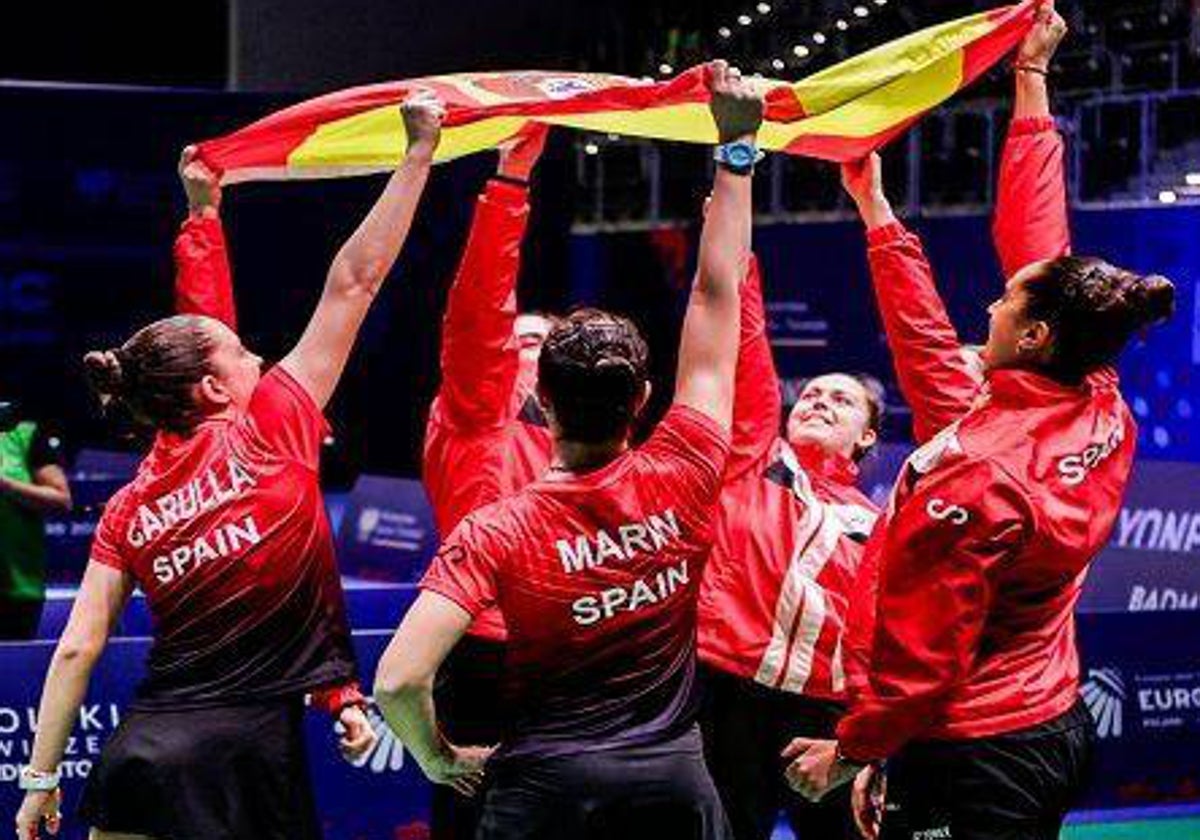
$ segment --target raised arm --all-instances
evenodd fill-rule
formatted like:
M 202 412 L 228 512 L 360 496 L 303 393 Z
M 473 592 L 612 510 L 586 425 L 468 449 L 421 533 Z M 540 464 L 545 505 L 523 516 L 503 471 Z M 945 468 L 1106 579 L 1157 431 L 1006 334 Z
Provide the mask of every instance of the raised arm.
M 176 269 L 175 284 L 175 306 L 178 313 L 204 315 L 220 320 L 236 332 L 236 310 L 226 244 L 220 216 L 221 194 L 219 180 L 195 155 L 195 147 L 187 146 L 182 153 L 178 170 L 188 203 L 188 214 L 177 235 L 173 250 Z
M 1015 96 L 1012 120 L 1002 155 L 993 227 L 993 238 L 1005 276 L 1010 277 L 1029 263 L 1057 258 L 1071 252 L 1064 171 L 1064 147 L 1051 113 L 1047 88 L 1047 73 L 1055 50 L 1066 33 L 1066 25 L 1051 1 L 1039 5 L 1034 26 L 1020 46 L 1014 65 Z
M 981 366 L 976 355 L 963 347 L 937 290 L 933 273 L 919 238 L 897 220 L 884 193 L 880 158 L 874 153 L 863 161 L 842 166 L 842 183 L 856 205 L 867 230 L 868 255 L 873 287 L 902 392 L 913 413 L 913 431 L 918 442 L 923 442 L 970 410 L 982 382 Z
M 731 424 L 734 373 L 737 361 L 739 326 L 739 286 L 749 259 L 752 210 L 750 176 L 719 166 L 716 172 L 712 194 L 701 235 L 699 263 L 682 329 L 675 396 L 675 402 L 702 411 L 727 430 Z M 739 141 L 753 143 L 762 118 L 763 101 L 738 74 L 721 60 L 710 64 L 711 108 L 721 144 Z
M 66 628 L 55 649 L 45 681 L 37 718 L 38 724 L 27 772 L 31 780 L 45 780 L 47 785 L 53 783 L 86 694 L 92 671 L 106 645 L 111 630 L 122 611 L 132 590 L 132 581 L 126 573 L 103 564 L 92 561 L 87 567 Z M 61 790 L 56 787 L 49 790 L 27 792 L 16 819 L 18 838 L 36 837 L 43 819 L 48 830 L 57 834 L 60 818 Z
M 782 400 L 767 330 L 758 260 L 752 254 L 741 286 L 740 299 L 740 335 L 735 377 L 731 450 L 726 469 L 726 481 L 731 481 L 741 476 L 761 459 L 779 434 L 782 411 Z
M 280 364 L 309 394 L 318 405 L 323 407 L 332 395 L 371 303 L 385 280 L 408 234 L 415 211 L 425 185 L 438 141 L 443 110 L 439 102 L 429 97 L 411 99 L 401 106 L 408 143 L 407 153 L 377 201 L 354 233 L 341 248 L 330 266 L 324 290 L 313 315 L 297 345 Z
M 448 299 L 442 327 L 440 409 L 443 417 L 463 432 L 495 426 L 504 420 L 518 371 L 518 348 L 513 339 L 521 245 L 529 217 L 528 179 L 546 141 L 547 126 L 533 124 L 510 145 L 501 149 L 497 176 L 490 180 L 478 200 L 470 232 Z

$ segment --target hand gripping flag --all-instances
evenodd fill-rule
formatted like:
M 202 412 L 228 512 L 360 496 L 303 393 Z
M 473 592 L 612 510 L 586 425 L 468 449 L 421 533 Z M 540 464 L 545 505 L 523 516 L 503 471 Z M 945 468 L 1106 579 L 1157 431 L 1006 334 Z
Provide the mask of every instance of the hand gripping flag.
M 198 154 L 227 184 L 245 181 L 335 177 L 391 170 L 399 163 L 407 143 L 398 104 L 417 91 L 430 91 L 444 101 L 447 111 L 436 159 L 444 161 L 494 147 L 518 132 L 529 121 L 643 138 L 711 144 L 717 135 L 708 108 L 707 67 L 699 66 L 661 83 L 603 74 L 526 71 L 444 75 L 358 87 L 321 96 L 283 109 L 228 135 L 199 144 Z M 767 107 L 757 142 L 764 149 L 840 161 L 854 160 L 879 147 L 992 67 L 1023 38 L 1034 20 L 1033 0 L 919 30 L 795 82 L 753 78 L 763 91 Z

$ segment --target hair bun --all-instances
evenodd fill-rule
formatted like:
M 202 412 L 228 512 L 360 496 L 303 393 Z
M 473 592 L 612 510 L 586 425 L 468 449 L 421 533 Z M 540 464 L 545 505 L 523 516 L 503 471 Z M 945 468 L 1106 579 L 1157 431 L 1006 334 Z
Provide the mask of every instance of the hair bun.
M 1169 279 L 1160 275 L 1150 275 L 1140 279 L 1130 291 L 1130 298 L 1136 312 L 1137 319 L 1142 327 L 1148 327 L 1166 321 L 1173 316 L 1175 308 L 1175 287 Z
M 122 392 L 124 385 L 124 375 L 121 363 L 115 351 L 111 350 L 103 351 L 89 351 L 83 358 L 86 376 L 89 385 L 102 399 L 116 397 Z

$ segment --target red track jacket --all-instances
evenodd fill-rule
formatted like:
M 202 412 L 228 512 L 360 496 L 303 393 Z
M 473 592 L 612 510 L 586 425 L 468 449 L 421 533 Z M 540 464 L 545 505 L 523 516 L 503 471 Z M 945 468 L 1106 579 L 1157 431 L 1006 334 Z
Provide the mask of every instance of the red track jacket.
M 1108 540 L 1132 466 L 1136 429 L 1110 369 L 1096 372 L 1078 387 L 1065 386 L 1033 372 L 1001 369 L 982 380 L 979 367 L 960 344 L 943 307 L 918 238 L 895 223 L 868 233 L 872 277 L 902 388 L 913 410 L 919 448 L 902 469 L 882 524 L 871 537 L 860 586 L 876 596 L 855 601 L 848 634 L 850 680 L 854 703 L 837 730 L 842 750 L 850 758 L 865 761 L 887 757 L 911 739 L 974 739 L 1034 726 L 1067 711 L 1076 700 L 1078 671 L 1073 612 L 1089 562 Z M 1050 118 L 1014 121 L 1005 150 L 994 231 L 1003 267 L 1010 274 L 1031 261 L 1065 254 L 1069 249 L 1061 142 Z
M 795 450 L 779 435 L 782 409 L 779 385 L 767 334 L 757 261 L 753 260 L 742 288 L 740 349 L 736 374 L 732 445 L 722 492 L 713 551 L 701 584 L 698 639 L 700 659 L 712 667 L 780 690 L 831 699 L 842 697 L 845 682 L 841 648 L 842 630 L 864 546 L 878 511 L 855 486 L 858 470 L 849 459 L 829 455 L 814 447 Z
M 520 248 L 529 213 L 526 190 L 506 182 L 490 181 L 478 201 L 469 238 L 450 293 L 443 324 L 441 359 L 442 382 L 429 414 L 424 448 L 423 477 L 441 535 L 448 535 L 463 517 L 474 510 L 509 495 L 541 476 L 549 467 L 552 451 L 550 434 L 535 398 L 536 366 L 522 366 L 513 336 Z M 492 608 L 480 614 L 468 632 L 487 639 L 504 640 L 505 632 L 499 609 Z

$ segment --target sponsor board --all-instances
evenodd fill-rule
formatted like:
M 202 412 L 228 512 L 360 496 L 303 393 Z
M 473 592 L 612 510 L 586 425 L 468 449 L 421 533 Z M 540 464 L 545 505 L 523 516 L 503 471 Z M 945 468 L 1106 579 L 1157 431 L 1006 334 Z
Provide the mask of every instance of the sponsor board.
M 427 838 L 431 787 L 373 706 L 368 716 L 380 738 L 371 751 L 352 765 L 338 755 L 336 729 L 328 715 L 308 713 L 305 724 L 311 777 L 324 833 L 327 840 L 351 840 L 364 837 Z M 149 639 L 113 639 L 95 670 L 87 696 L 72 732 L 63 766 L 64 821 L 59 840 L 86 840 L 87 829 L 76 817 L 76 810 L 86 777 L 93 770 L 105 743 L 119 725 L 126 706 L 133 694 L 149 649 Z M 22 796 L 15 783 L 21 767 L 27 762 L 37 724 L 37 707 L 43 679 L 54 648 L 48 641 L 21 644 L 0 644 L 0 715 L 0 814 L 15 815 Z M 368 684 L 392 631 L 388 631 L 356 631 L 355 642 L 362 676 Z M 406 607 L 412 601 L 412 590 L 396 592 Z
M 344 573 L 397 582 L 410 582 L 418 579 L 436 550 L 438 538 L 427 496 L 420 482 L 408 479 L 365 475 L 360 477 L 348 497 L 338 537 L 339 564 Z

